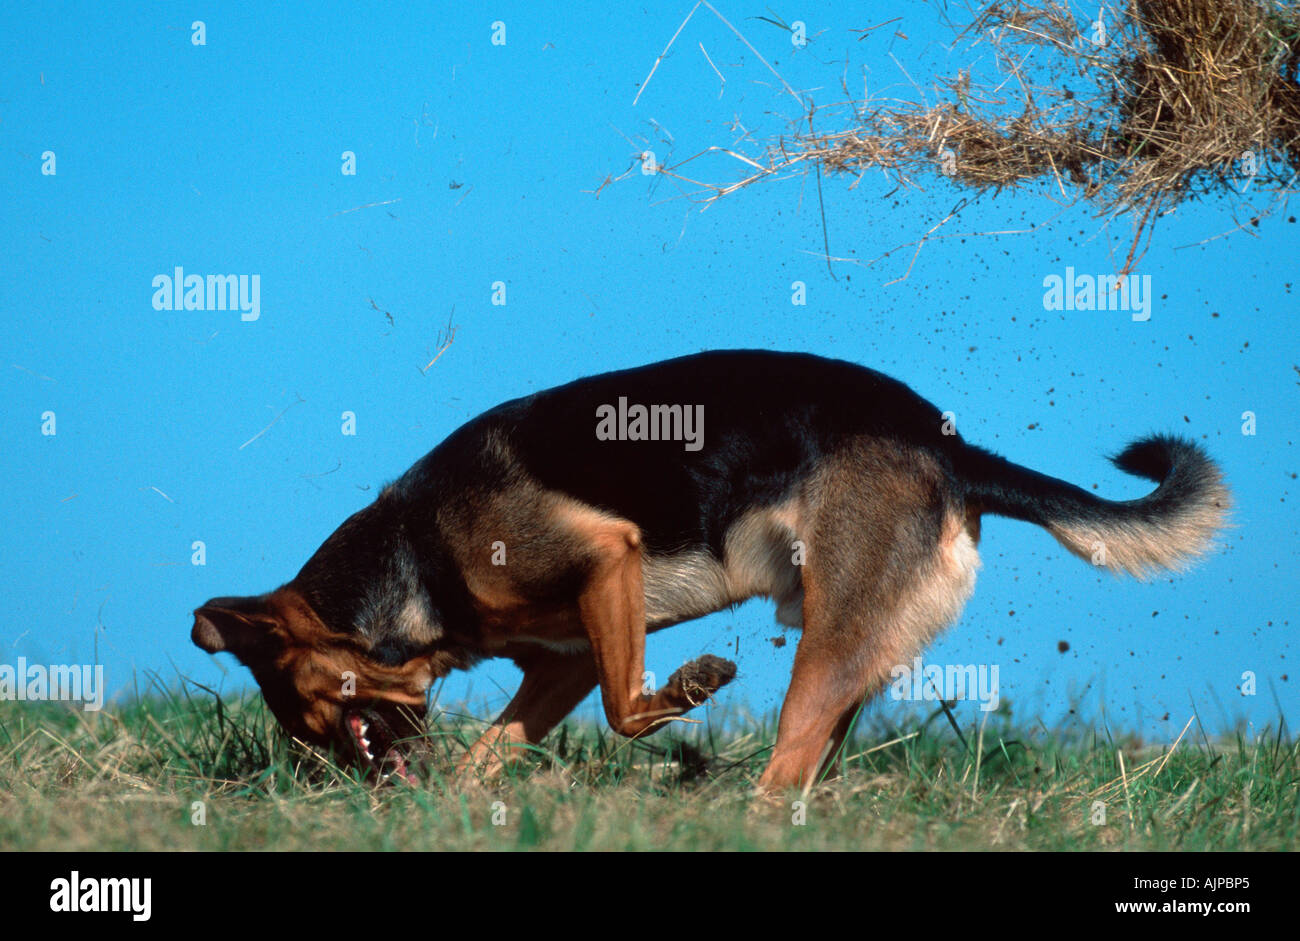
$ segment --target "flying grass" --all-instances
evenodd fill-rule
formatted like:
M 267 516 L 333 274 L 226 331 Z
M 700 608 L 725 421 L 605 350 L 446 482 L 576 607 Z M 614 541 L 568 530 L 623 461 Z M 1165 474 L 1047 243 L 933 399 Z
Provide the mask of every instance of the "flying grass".
M 706 204 L 760 180 L 812 168 L 859 178 L 876 169 L 903 183 L 941 175 L 976 193 L 1013 189 L 1030 182 L 1045 182 L 1066 201 L 1088 200 L 1102 217 L 1132 216 L 1136 231 L 1123 271 L 1132 269 L 1141 237 L 1159 217 L 1194 196 L 1273 194 L 1273 207 L 1293 191 L 1300 169 L 1300 7 L 1277 0 L 1131 0 L 1114 8 L 1075 10 L 1067 0 L 1004 0 L 970 12 L 969 25 L 958 34 L 954 49 L 973 65 L 938 80 L 929 94 L 907 76 L 913 91 L 903 98 L 879 95 L 856 99 L 845 85 L 845 100 L 820 106 L 790 90 L 803 107 L 789 133 L 767 144 L 761 157 L 713 146 L 744 164 L 744 178 L 723 183 L 692 179 L 685 168 L 695 157 L 658 169 L 698 189 Z
M 1101 732 L 1084 735 L 1015 727 L 997 715 L 962 746 L 939 714 L 901 729 L 878 724 L 860 730 L 845 750 L 844 774 L 801 795 L 756 802 L 751 794 L 775 735 L 775 722 L 713 712 L 702 725 L 672 727 L 645 741 L 628 742 L 595 723 L 567 722 L 495 783 L 454 784 L 454 760 L 483 727 L 481 721 L 443 711 L 432 724 L 435 759 L 423 785 L 375 788 L 330 757 L 286 740 L 256 694 L 230 700 L 187 688 L 88 713 L 54 705 L 0 702 L 0 849 L 263 849 L 306 850 L 696 849 L 719 850 L 806 849 L 1062 849 L 1277 850 L 1300 848 L 1300 746 L 1281 730 L 1214 741 L 1189 726 L 1174 747 L 1148 747 Z

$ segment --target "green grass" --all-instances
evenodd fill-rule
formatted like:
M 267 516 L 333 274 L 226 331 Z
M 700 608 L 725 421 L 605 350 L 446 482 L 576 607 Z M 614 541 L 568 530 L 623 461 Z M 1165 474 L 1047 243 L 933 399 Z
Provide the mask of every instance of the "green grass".
M 908 728 L 862 728 L 850 739 L 843 776 L 816 788 L 805 798 L 805 823 L 794 824 L 796 794 L 779 801 L 755 801 L 751 795 L 775 732 L 774 721 L 709 712 L 701 724 L 680 724 L 645 741 L 629 742 L 596 725 L 570 722 L 494 785 L 456 786 L 449 769 L 482 722 L 443 713 L 430 721 L 439 758 L 424 787 L 375 787 L 286 741 L 256 695 L 232 701 L 169 692 L 91 714 L 59 705 L 0 702 L 0 849 L 81 850 L 181 849 L 726 850 L 782 849 L 1293 850 L 1300 846 L 1300 745 L 1281 732 L 1211 741 L 1193 723 L 1173 752 L 1098 732 L 1083 735 L 1013 727 L 1005 716 L 957 737 L 942 714 Z M 1105 801 L 1106 824 L 1091 823 L 1095 801 Z M 193 823 L 195 801 L 203 802 L 206 823 Z

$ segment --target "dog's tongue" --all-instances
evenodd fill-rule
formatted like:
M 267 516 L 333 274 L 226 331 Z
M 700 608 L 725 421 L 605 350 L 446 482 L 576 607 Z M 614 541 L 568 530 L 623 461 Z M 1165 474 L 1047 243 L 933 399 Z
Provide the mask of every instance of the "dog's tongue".
M 417 783 L 415 776 L 411 773 L 404 757 L 394 748 L 387 752 L 384 759 L 385 763 L 391 765 L 392 771 L 388 774 L 394 774 L 407 783 L 413 785 Z
M 404 756 L 388 734 L 385 724 L 377 716 L 358 711 L 348 713 L 346 723 L 355 745 L 360 753 L 381 775 L 381 780 L 385 780 L 394 775 L 412 785 L 417 783 Z

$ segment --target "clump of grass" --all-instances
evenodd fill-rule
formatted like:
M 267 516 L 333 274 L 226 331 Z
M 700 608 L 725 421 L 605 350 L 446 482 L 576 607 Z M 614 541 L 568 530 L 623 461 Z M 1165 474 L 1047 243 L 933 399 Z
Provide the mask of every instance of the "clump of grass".
M 898 728 L 871 723 L 849 740 L 842 776 L 811 789 L 801 823 L 793 799 L 757 803 L 751 795 L 775 734 L 774 721 L 708 713 L 702 725 L 675 727 L 644 741 L 628 742 L 596 724 L 569 721 L 495 782 L 458 784 L 450 776 L 456 759 L 482 728 L 482 721 L 444 710 L 431 721 L 435 759 L 422 787 L 375 787 L 329 757 L 288 742 L 256 694 L 227 699 L 192 690 L 153 694 L 92 714 L 52 705 L 0 702 L 0 849 L 702 849 L 1295 849 L 1300 847 L 1300 746 L 1281 731 L 1211 741 L 1193 725 L 1175 748 L 1147 748 L 1134 739 L 1016 727 L 1007 716 L 957 738 L 939 713 Z
M 904 180 L 941 173 L 975 191 L 1011 189 L 1032 181 L 1045 181 L 1094 203 L 1100 215 L 1133 214 L 1137 231 L 1124 270 L 1130 269 L 1141 235 L 1155 219 L 1189 197 L 1245 190 L 1287 192 L 1300 170 L 1300 8 L 1273 0 L 1129 0 L 1112 22 L 1082 20 L 1064 0 L 1003 0 L 981 10 L 959 37 L 974 62 L 985 45 L 991 46 L 1000 72 L 978 81 L 968 69 L 938 81 L 939 101 L 895 99 L 853 100 L 817 107 L 796 95 L 808 108 L 793 132 L 770 145 L 759 161 L 727 151 L 746 163 L 748 175 L 737 183 L 711 184 L 681 176 L 681 164 L 660 170 L 704 188 L 710 201 L 772 175 L 810 167 L 857 176 L 882 168 Z

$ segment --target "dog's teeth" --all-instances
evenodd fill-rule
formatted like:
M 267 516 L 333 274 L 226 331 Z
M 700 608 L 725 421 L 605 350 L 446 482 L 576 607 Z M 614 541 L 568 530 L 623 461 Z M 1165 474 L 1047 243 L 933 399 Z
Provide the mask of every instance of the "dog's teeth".
M 371 743 L 363 734 L 360 740 L 368 754 L 371 744 Z
M 360 723 L 360 734 L 364 740 L 364 738 L 368 732 L 368 724 L 363 719 Z

